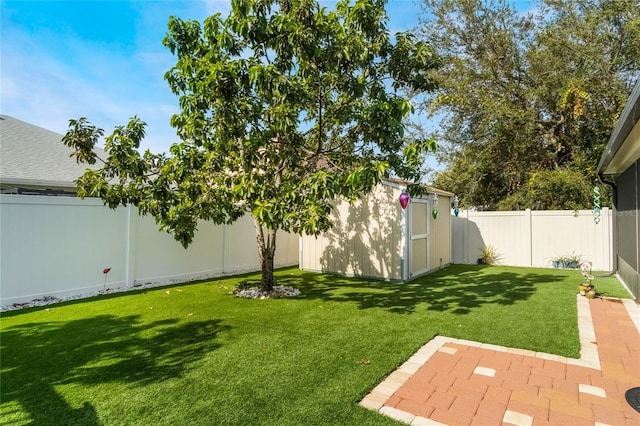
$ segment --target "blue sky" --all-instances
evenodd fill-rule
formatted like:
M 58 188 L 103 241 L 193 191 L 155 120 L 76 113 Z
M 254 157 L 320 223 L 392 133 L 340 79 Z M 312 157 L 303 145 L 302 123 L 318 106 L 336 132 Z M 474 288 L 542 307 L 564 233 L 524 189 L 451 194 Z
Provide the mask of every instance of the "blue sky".
M 68 128 L 68 119 L 84 117 L 110 134 L 115 125 L 126 124 L 131 116 L 137 115 L 148 124 L 147 135 L 141 147 L 156 152 L 166 151 L 178 139 L 168 122 L 172 114 L 179 112 L 177 97 L 172 94 L 163 76 L 175 63 L 175 59 L 162 44 L 169 16 L 173 15 L 185 19 L 201 20 L 216 12 L 228 13 L 231 1 L 7 1 L 1 0 L 0 95 L 0 113 L 64 134 Z M 391 0 L 387 8 L 391 33 L 408 30 L 417 25 L 419 6 L 412 0 Z M 330 8 L 332 2 L 323 2 Z

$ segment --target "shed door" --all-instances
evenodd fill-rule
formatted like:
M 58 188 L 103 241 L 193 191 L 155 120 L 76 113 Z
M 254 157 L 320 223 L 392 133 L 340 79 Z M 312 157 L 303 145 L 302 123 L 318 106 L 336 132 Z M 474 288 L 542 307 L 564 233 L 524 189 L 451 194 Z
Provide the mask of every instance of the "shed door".
M 422 274 L 430 270 L 430 247 L 429 224 L 429 205 L 427 200 L 423 199 L 412 199 L 411 202 L 409 230 L 410 228 L 410 242 L 409 249 L 410 271 L 409 278 Z

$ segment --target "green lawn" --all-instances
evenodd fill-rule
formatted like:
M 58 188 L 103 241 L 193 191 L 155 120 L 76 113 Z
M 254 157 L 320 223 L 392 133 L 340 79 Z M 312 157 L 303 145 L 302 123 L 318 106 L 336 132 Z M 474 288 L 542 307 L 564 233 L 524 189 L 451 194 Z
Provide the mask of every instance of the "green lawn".
M 246 276 L 120 294 L 2 314 L 0 331 L 1 357 L 0 425 L 44 424 L 89 425 L 389 425 L 397 422 L 357 406 L 357 401 L 436 334 L 577 357 L 579 351 L 575 297 L 581 279 L 579 271 L 455 265 L 407 284 L 345 278 L 286 269 L 277 271 L 278 284 L 298 286 L 303 295 L 292 299 L 254 300 L 236 298 L 228 293 Z M 614 278 L 599 277 L 593 282 L 601 293 L 626 297 L 626 293 Z

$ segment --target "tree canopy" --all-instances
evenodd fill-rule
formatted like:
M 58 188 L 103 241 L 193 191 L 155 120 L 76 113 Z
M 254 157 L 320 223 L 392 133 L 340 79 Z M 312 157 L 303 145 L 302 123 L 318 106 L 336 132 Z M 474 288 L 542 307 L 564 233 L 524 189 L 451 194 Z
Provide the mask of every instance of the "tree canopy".
M 576 209 L 592 207 L 593 185 L 597 184 L 596 167 L 640 70 L 640 8 L 637 1 L 617 0 L 545 0 L 530 3 L 531 11 L 517 11 L 515 2 L 474 0 L 423 0 L 424 12 L 419 31 L 421 37 L 432 42 L 445 63 L 436 78 L 440 88 L 425 106 L 433 114 L 442 117 L 438 138 L 440 159 L 447 169 L 436 174 L 434 184 L 459 195 L 461 205 L 487 209 Z
M 331 204 L 338 196 L 353 201 L 370 191 L 385 176 L 391 175 L 417 182 L 424 152 L 434 149 L 434 141 L 404 138 L 404 120 L 414 110 L 405 93 L 430 91 L 436 88 L 430 72 L 441 64 L 430 45 L 407 33 L 389 34 L 383 0 L 338 1 L 334 10 L 328 10 L 313 0 L 233 0 L 230 14 L 224 18 L 217 13 L 202 23 L 170 17 L 164 45 L 178 58 L 175 66 L 164 75 L 173 92 L 179 97 L 181 112 L 170 119 L 181 141 L 171 146 L 169 154 L 139 153 L 138 148 L 146 126 L 137 116 L 106 138 L 103 168 L 85 173 L 77 182 L 80 196 L 100 196 L 110 207 L 131 203 L 137 206 L 141 214 L 152 214 L 161 228 L 172 233 L 186 247 L 192 240 L 200 219 L 229 224 L 244 214 L 253 215 L 262 267 L 262 285 L 265 290 L 273 289 L 273 262 L 277 230 L 316 235 L 330 227 Z M 92 150 L 103 131 L 82 118 L 72 121 L 63 142 L 75 149 L 77 160 L 91 163 L 98 160 Z

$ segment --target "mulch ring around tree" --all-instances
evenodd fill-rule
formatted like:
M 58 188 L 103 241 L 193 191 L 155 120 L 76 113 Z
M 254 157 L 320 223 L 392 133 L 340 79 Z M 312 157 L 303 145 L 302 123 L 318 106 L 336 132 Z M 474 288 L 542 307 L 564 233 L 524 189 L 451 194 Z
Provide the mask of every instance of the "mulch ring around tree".
M 237 297 L 257 299 L 280 298 L 295 297 L 300 295 L 301 293 L 299 289 L 293 287 L 279 286 L 274 286 L 272 291 L 268 292 L 262 289 L 258 283 L 254 284 L 245 281 L 240 283 L 236 289 L 231 292 Z

